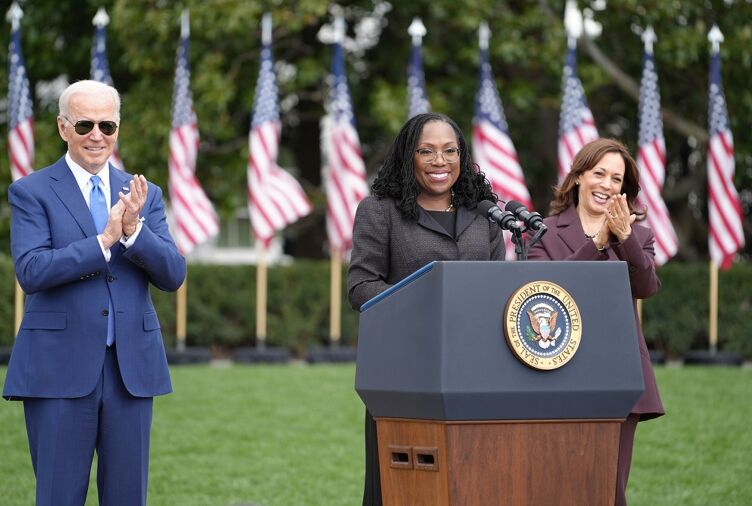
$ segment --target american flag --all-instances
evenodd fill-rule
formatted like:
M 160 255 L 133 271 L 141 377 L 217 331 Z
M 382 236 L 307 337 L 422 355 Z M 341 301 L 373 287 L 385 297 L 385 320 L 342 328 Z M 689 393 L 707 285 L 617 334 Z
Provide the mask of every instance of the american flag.
M 190 85 L 190 73 L 188 56 L 189 36 L 186 16 L 184 19 L 180 43 L 177 51 L 172 113 L 172 126 L 169 142 L 169 191 L 176 228 L 175 239 L 181 253 L 185 255 L 189 253 L 198 245 L 208 240 L 219 232 L 219 220 L 211 203 L 201 186 L 195 174 L 199 137 L 196 117 L 193 107 Z
M 480 52 L 480 64 L 479 84 L 475 100 L 475 112 L 473 134 L 473 157 L 487 177 L 495 193 L 504 201 L 516 200 L 532 210 L 532 201 L 525 183 L 524 175 L 518 159 L 516 150 L 510 137 L 502 103 L 493 79 L 492 70 L 488 60 L 488 49 L 484 48 Z M 513 260 L 516 256 L 509 232 L 504 232 L 506 245 L 507 259 Z
M 21 33 L 19 23 L 17 19 L 13 23 L 9 48 L 9 91 L 8 96 L 9 118 L 9 153 L 11 176 L 14 181 L 32 172 L 32 166 L 34 154 L 34 143 L 32 99 L 30 91 L 29 83 L 21 50 Z
M 350 249 L 352 242 L 352 229 L 357 205 L 368 193 L 365 165 L 361 154 L 359 138 L 356 130 L 354 117 L 345 70 L 344 52 L 341 44 L 337 41 L 333 47 L 332 83 L 326 115 L 323 121 L 322 138 L 322 151 L 324 158 L 324 175 L 327 197 L 327 230 L 330 249 L 337 250 L 343 253 Z
M 583 88 L 576 71 L 576 45 L 568 48 L 565 65 L 563 71 L 563 95 L 559 126 L 558 155 L 558 170 L 560 183 L 564 179 L 571 169 L 572 161 L 579 150 L 586 144 L 598 138 L 598 134 L 592 114 L 587 105 Z
M 277 88 L 270 41 L 262 43 L 260 70 L 255 93 L 254 111 L 250 126 L 248 163 L 247 170 L 249 211 L 255 238 L 267 248 L 277 231 L 307 215 L 312 211 L 312 207 L 298 180 L 277 165 L 277 158 L 281 129 L 277 99 Z
M 648 208 L 647 225 L 653 230 L 655 237 L 655 263 L 659 266 L 664 264 L 678 252 L 678 240 L 666 206 L 661 194 L 665 179 L 665 166 L 666 152 L 660 108 L 660 99 L 657 74 L 652 53 L 646 51 L 644 55 L 639 107 L 639 126 L 637 162 L 640 173 L 641 191 L 638 196 L 638 203 Z
M 710 69 L 709 114 L 708 176 L 709 238 L 710 259 L 723 269 L 729 268 L 737 251 L 744 246 L 744 238 L 742 223 L 742 210 L 739 196 L 734 186 L 733 180 L 735 168 L 733 140 L 730 128 L 721 77 L 721 67 L 719 51 L 715 47 L 711 54 Z
M 430 104 L 427 97 L 425 89 L 425 81 L 422 63 L 421 44 L 414 41 L 412 45 L 410 60 L 408 67 L 408 119 L 418 114 L 430 112 Z
M 90 79 L 104 83 L 110 86 L 114 85 L 111 76 L 108 63 L 106 49 L 106 29 L 109 19 L 104 8 L 100 8 L 95 16 L 93 22 L 95 26 L 95 30 L 91 52 Z M 117 144 L 109 160 L 117 169 L 124 170 L 124 165 L 120 157 Z

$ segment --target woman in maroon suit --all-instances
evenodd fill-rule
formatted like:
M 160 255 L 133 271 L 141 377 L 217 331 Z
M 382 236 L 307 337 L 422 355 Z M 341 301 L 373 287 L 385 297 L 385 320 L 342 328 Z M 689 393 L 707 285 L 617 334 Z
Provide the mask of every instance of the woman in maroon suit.
M 529 250 L 529 260 L 558 260 L 623 261 L 627 263 L 633 299 L 643 299 L 654 295 L 661 286 L 654 265 L 654 237 L 651 229 L 634 223 L 645 219 L 645 211 L 636 208 L 636 198 L 640 189 L 638 167 L 625 146 L 615 140 L 602 138 L 585 145 L 575 157 L 570 172 L 555 192 L 551 205 L 550 216 L 545 221 L 549 232 Z M 638 422 L 664 415 L 664 409 L 659 395 L 646 344 L 638 323 L 638 341 L 645 387 L 644 392 L 623 424 L 621 429 L 617 475 L 616 506 L 626 505 L 626 489 L 631 461 L 635 430 Z

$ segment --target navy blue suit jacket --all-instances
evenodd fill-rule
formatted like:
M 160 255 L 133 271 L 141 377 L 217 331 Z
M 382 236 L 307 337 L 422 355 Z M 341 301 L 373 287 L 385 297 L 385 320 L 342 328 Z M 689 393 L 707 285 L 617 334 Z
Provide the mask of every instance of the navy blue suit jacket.
M 183 283 L 186 270 L 185 260 L 178 252 L 167 226 L 161 189 L 150 182 L 146 202 L 141 214 L 144 219 L 141 230 L 133 245 L 127 249 L 118 242 L 111 249 L 110 263 L 106 262 L 96 237 L 97 233 L 88 207 L 74 176 L 63 157 L 50 166 L 18 180 L 9 187 L 9 200 L 12 209 L 11 246 L 17 279 L 27 295 L 24 316 L 12 353 L 3 390 L 3 397 L 73 398 L 85 396 L 93 390 L 101 374 L 106 347 L 108 300 L 113 303 L 117 357 L 123 382 L 132 396 L 147 397 L 168 393 L 172 390 L 159 323 L 149 292 L 150 283 L 165 291 L 174 291 Z M 120 189 L 127 187 L 132 176 L 110 166 L 111 203 L 117 203 Z

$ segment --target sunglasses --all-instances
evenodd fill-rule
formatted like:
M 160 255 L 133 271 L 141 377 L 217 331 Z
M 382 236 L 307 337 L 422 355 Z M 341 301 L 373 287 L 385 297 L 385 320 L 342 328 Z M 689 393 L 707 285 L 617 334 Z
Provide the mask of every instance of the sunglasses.
M 118 125 L 116 122 L 107 120 L 98 122 L 96 122 L 89 120 L 80 120 L 73 124 L 66 116 L 61 116 L 74 127 L 75 132 L 79 135 L 85 135 L 91 132 L 96 124 L 98 126 L 101 133 L 107 136 L 111 136 L 116 132 Z

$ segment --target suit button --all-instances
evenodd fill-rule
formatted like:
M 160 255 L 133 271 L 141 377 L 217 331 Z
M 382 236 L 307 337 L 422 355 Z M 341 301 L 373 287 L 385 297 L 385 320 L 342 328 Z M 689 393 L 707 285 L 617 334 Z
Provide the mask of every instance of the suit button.
M 115 280 L 115 277 L 111 275 L 108 275 L 107 277 L 107 281 L 111 283 Z
M 109 314 L 108 308 L 104 310 L 103 309 L 101 314 L 104 316 L 108 316 Z

